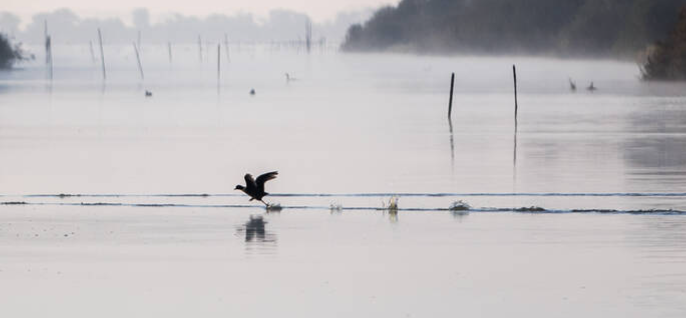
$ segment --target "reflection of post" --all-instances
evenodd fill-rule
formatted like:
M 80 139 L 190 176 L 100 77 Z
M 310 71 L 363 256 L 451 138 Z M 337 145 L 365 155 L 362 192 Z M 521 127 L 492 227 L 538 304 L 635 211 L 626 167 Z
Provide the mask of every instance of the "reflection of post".
M 452 123 L 450 119 L 448 119 L 450 136 L 450 140 L 451 156 L 451 167 L 454 173 L 455 152 L 454 151 L 454 140 L 453 127 Z
M 168 42 L 168 48 L 169 62 L 171 65 L 172 61 L 172 47 L 171 42 Z
M 513 163 L 516 168 L 517 156 L 517 133 L 515 130 L 514 137 L 514 145 L 513 162 Z
M 221 44 L 218 44 L 217 49 L 217 82 L 219 86 L 220 80 L 220 63 L 221 53 L 220 55 L 221 48 Z

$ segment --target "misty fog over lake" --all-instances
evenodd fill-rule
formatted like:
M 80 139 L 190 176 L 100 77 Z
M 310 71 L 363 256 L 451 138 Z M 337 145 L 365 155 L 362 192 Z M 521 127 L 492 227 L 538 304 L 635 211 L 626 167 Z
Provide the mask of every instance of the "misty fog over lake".
M 523 317 L 683 317 L 686 308 L 686 83 L 643 81 L 640 66 L 633 60 L 579 58 L 571 59 L 513 54 L 426 54 L 341 52 L 342 28 L 327 34 L 315 21 L 308 51 L 305 18 L 295 15 L 291 29 L 261 27 L 260 36 L 244 40 L 216 28 L 212 34 L 187 27 L 177 41 L 163 40 L 163 26 L 143 32 L 139 43 L 136 27 L 124 26 L 123 33 L 101 26 L 104 43 L 101 56 L 96 26 L 86 23 L 90 18 L 75 17 L 76 24 L 49 23 L 52 46 L 52 68 L 47 64 L 40 19 L 14 31 L 25 38 L 23 48 L 36 57 L 0 72 L 0 314 L 10 317 L 257 317 L 280 316 L 317 317 Z M 233 187 L 245 184 L 244 174 L 258 175 L 275 170 L 279 175 L 265 184 L 270 209 Z M 455 73 L 451 118 L 447 118 L 451 76 Z M 517 72 L 517 125 L 515 129 L 514 64 Z M 59 28 L 93 32 L 65 34 Z M 195 21 L 212 29 L 211 18 Z

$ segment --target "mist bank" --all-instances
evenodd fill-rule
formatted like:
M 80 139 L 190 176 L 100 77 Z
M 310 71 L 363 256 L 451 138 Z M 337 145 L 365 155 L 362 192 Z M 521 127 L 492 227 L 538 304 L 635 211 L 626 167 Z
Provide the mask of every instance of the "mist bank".
M 666 38 L 677 21 L 678 9 L 686 4 L 685 0 L 463 0 L 402 0 L 397 6 L 380 8 L 367 22 L 350 26 L 341 48 L 345 51 L 359 52 L 374 51 L 395 51 L 421 53 L 474 53 L 503 54 L 507 53 L 562 56 L 632 57 L 656 41 Z
M 259 42 L 304 40 L 306 25 L 310 19 L 306 14 L 287 10 L 273 10 L 263 19 L 249 13 L 239 13 L 232 15 L 216 14 L 203 18 L 178 14 L 158 23 L 151 23 L 149 10 L 145 9 L 132 10 L 133 25 L 128 25 L 119 18 L 98 19 L 94 18 L 82 18 L 69 9 L 60 9 L 52 12 L 35 14 L 25 28 L 20 28 L 21 20 L 17 15 L 7 12 L 0 12 L 0 31 L 18 41 L 34 44 L 42 44 L 45 40 L 44 33 L 46 22 L 54 44 L 81 44 L 97 40 L 97 28 L 101 29 L 106 42 L 112 44 L 128 44 L 137 40 L 139 31 L 142 43 L 197 43 L 199 35 L 203 41 L 224 41 L 226 35 L 231 42 Z M 320 23 L 312 23 L 312 32 L 313 40 L 324 39 L 340 43 L 344 37 L 347 28 L 352 24 L 366 20 L 372 15 L 374 8 L 356 11 L 341 12 L 331 21 Z

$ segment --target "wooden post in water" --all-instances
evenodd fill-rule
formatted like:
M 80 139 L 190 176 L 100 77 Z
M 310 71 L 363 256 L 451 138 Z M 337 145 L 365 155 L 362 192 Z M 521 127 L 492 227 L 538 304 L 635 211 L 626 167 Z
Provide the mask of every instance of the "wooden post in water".
M 53 78 L 53 65 L 52 56 L 51 41 L 51 37 L 48 32 L 48 30 L 47 19 L 44 23 L 45 48 L 47 76 L 51 81 Z
M 106 74 L 105 59 L 104 54 L 102 37 L 100 28 L 98 28 L 98 34 L 99 44 L 101 56 L 101 62 L 102 68 L 103 80 L 106 80 Z
M 228 35 L 226 32 L 224 35 L 224 40 L 226 56 L 227 63 L 230 63 L 230 59 L 229 44 Z
M 53 78 L 53 62 L 51 44 L 51 36 L 48 35 L 46 39 L 46 44 L 47 62 L 46 67 L 47 65 L 49 79 L 52 80 Z
M 308 17 L 306 21 L 306 32 L 305 36 L 306 46 L 307 53 L 310 53 L 311 47 L 312 29 L 312 25 L 310 20 L 309 17 Z
M 132 42 L 136 56 L 138 67 L 141 76 L 141 80 L 144 80 L 144 75 L 141 61 L 138 48 L 135 42 Z
M 514 114 L 515 128 L 515 132 L 517 131 L 517 127 L 518 121 L 517 117 L 518 111 L 517 91 L 517 80 L 516 67 L 517 66 L 513 65 L 513 69 L 514 89 L 514 93 L 515 103 Z
M 451 117 L 452 107 L 453 97 L 454 83 L 455 75 L 453 72 L 451 78 L 450 90 L 449 103 L 448 118 L 450 121 Z
M 198 35 L 198 41 L 199 57 L 199 61 L 202 62 L 202 44 L 201 37 L 202 36 Z

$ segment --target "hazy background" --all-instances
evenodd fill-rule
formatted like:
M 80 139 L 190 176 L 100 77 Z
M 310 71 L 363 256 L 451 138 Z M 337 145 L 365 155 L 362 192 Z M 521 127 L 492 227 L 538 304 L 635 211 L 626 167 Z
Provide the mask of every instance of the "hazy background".
M 97 28 L 102 28 L 106 43 L 129 43 L 137 38 L 140 30 L 142 43 L 195 43 L 199 34 L 204 40 L 213 41 L 223 40 L 225 32 L 231 42 L 240 41 L 261 42 L 302 40 L 305 36 L 305 26 L 308 20 L 312 22 L 313 40 L 324 38 L 334 42 L 340 42 L 351 24 L 364 22 L 373 14 L 375 6 L 361 6 L 347 11 L 338 11 L 329 16 L 316 10 L 314 15 L 306 11 L 296 11 L 292 9 L 270 9 L 263 14 L 246 11 L 228 10 L 216 10 L 210 14 L 196 15 L 191 11 L 185 10 L 156 16 L 155 11 L 146 8 L 130 9 L 126 13 L 97 17 L 79 14 L 78 7 L 63 8 L 50 11 L 41 11 L 27 17 L 5 7 L 8 11 L 0 12 L 0 31 L 19 41 L 31 44 L 39 44 L 44 42 L 44 25 L 46 21 L 54 44 L 82 44 L 97 38 Z

